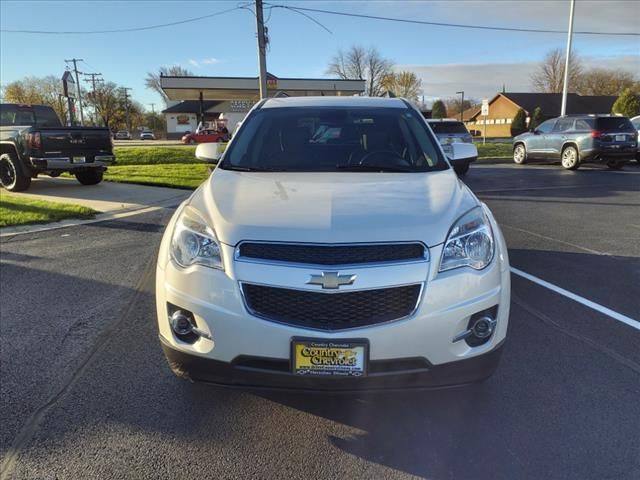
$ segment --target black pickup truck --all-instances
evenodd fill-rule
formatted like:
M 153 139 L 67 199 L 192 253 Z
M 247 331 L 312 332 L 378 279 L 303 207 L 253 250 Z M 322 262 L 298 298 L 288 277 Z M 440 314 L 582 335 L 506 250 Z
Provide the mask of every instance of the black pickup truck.
M 29 188 L 32 178 L 36 178 L 38 174 L 45 174 L 55 178 L 64 172 L 72 172 L 82 185 L 93 185 L 101 183 L 105 169 L 114 163 L 115 159 L 110 131 L 106 128 L 86 127 L 64 127 L 52 107 L 42 105 L 0 104 L 0 184 L 9 191 L 21 191 Z

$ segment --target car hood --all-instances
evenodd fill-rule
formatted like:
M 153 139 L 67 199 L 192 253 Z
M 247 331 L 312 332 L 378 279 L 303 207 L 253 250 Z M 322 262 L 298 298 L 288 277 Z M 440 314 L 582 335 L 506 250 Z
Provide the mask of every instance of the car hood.
M 426 173 L 381 173 L 341 172 L 337 173 L 261 172 L 241 172 L 216 169 L 213 174 L 191 198 L 191 205 L 206 215 L 221 242 L 232 245 L 244 240 L 329 243 L 421 241 L 430 246 L 444 242 L 451 225 L 461 214 L 479 204 L 478 200 L 451 170 Z

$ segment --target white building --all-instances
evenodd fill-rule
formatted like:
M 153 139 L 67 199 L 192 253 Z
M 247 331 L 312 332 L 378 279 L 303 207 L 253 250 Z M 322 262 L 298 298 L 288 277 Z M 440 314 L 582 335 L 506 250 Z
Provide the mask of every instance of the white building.
M 161 87 L 170 100 L 171 105 L 163 111 L 166 121 L 168 138 L 180 138 L 186 131 L 194 132 L 200 122 L 211 122 L 217 120 L 226 120 L 228 130 L 233 131 L 236 125 L 259 99 L 259 80 L 255 77 L 215 77 L 161 76 Z M 267 85 L 270 96 L 280 92 L 288 96 L 341 96 L 361 94 L 365 89 L 365 80 L 278 78 L 268 73 Z

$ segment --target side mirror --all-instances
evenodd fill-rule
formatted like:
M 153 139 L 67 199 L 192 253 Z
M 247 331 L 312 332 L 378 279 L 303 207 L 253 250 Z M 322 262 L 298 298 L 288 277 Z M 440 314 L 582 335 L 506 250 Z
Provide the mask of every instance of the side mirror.
M 224 151 L 224 146 L 220 143 L 217 142 L 213 143 L 202 143 L 197 146 L 195 154 L 196 158 L 203 161 L 211 163 L 217 163 L 220 159 Z
M 532 134 L 537 135 L 538 135 L 541 133 L 536 129 L 535 128 L 530 130 Z
M 446 152 L 448 157 L 450 161 L 454 162 L 464 160 L 469 161 L 473 161 L 477 160 L 478 154 L 477 148 L 474 144 L 470 143 L 450 143 L 450 149 Z

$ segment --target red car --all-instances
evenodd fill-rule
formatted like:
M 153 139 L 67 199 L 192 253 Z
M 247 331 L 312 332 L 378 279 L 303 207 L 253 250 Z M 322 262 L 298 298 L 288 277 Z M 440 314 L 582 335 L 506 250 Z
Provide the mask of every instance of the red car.
M 181 140 L 183 144 L 209 143 L 212 142 L 224 142 L 228 141 L 228 133 L 223 132 L 215 130 L 204 130 L 198 133 L 189 133 L 184 135 Z

